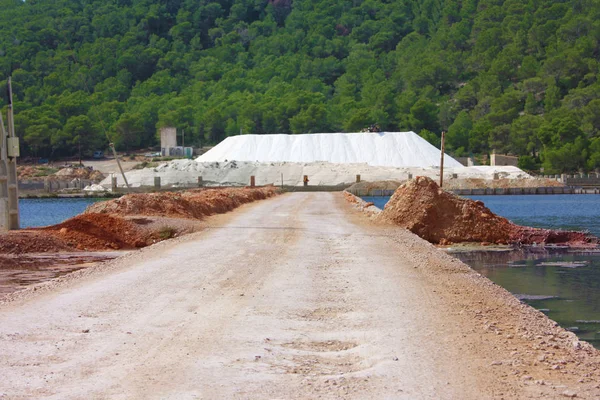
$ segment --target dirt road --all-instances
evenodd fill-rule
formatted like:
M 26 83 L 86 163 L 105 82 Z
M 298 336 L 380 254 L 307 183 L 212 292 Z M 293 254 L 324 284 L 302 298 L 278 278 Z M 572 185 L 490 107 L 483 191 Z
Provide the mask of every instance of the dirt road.
M 226 215 L 212 218 L 208 229 L 177 240 L 162 243 L 113 261 L 102 267 L 0 306 L 0 398 L 233 399 L 419 399 L 562 398 L 573 395 L 583 399 L 597 396 L 597 352 L 586 347 L 569 350 L 571 338 L 529 308 L 509 299 L 506 293 L 414 235 L 396 229 L 374 226 L 350 209 L 338 193 L 287 194 L 249 205 Z M 552 347 L 544 347 L 537 335 L 553 335 Z

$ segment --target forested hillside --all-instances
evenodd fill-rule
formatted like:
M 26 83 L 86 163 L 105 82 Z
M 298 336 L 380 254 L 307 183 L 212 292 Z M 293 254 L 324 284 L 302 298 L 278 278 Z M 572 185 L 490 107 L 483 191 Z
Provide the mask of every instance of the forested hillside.
M 521 155 L 522 166 L 531 170 L 542 165 L 546 172 L 600 169 L 600 2 L 595 0 L 554 1 L 444 0 L 172 0 L 55 0 L 0 0 L 0 86 L 6 87 L 6 77 L 12 75 L 17 110 L 16 129 L 23 142 L 25 154 L 50 157 L 74 153 L 79 143 L 89 151 L 106 146 L 105 130 L 118 147 L 127 150 L 156 144 L 156 128 L 170 124 L 186 131 L 186 143 L 215 143 L 230 135 L 242 133 L 294 133 L 355 131 L 377 122 L 383 130 L 414 130 L 435 144 L 442 130 L 447 129 L 447 147 L 453 155 L 480 154 L 494 150 Z

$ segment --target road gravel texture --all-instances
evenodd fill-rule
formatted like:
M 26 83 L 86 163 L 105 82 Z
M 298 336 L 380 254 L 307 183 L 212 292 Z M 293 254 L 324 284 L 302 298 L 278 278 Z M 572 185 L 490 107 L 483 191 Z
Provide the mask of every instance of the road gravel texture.
M 457 260 L 409 232 L 396 227 L 376 225 L 338 193 L 295 193 L 245 205 L 230 213 L 210 217 L 204 230 L 130 253 L 122 257 L 10 295 L 0 306 L 0 399 L 46 398 L 53 399 L 498 399 L 600 398 L 597 351 Z

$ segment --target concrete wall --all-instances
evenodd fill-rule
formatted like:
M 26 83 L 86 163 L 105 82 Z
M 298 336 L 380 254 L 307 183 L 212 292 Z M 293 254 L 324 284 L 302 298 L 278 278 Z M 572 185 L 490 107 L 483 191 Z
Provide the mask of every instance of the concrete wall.
M 514 156 L 503 155 L 495 154 L 491 154 L 491 158 L 490 163 L 491 166 L 517 166 L 518 162 L 518 157 Z

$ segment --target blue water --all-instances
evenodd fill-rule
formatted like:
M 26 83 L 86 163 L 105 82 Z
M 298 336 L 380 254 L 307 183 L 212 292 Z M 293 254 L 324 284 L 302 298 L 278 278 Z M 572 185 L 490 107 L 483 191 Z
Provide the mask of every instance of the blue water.
M 589 230 L 594 236 L 600 236 L 600 195 L 491 195 L 489 196 L 470 196 L 471 199 L 482 201 L 491 211 L 508 219 L 517 224 L 521 225 L 544 228 L 558 228 L 568 230 Z M 378 207 L 383 209 L 390 197 L 362 197 L 366 201 L 372 202 Z
M 385 205 L 389 201 L 390 197 L 391 196 L 363 196 L 365 197 L 360 197 L 365 201 L 374 203 L 375 206 L 381 209 L 383 209 Z
M 502 252 L 496 251 L 477 251 L 452 254 L 494 282 L 503 287 L 533 307 L 542 311 L 564 328 L 571 330 L 581 338 L 600 348 L 600 253 L 559 253 L 546 251 L 532 252 L 524 250 Z
M 22 228 L 46 226 L 60 223 L 67 219 L 79 214 L 83 212 L 87 206 L 95 202 L 104 200 L 106 199 L 88 198 L 55 198 L 51 199 L 19 199 L 20 215 L 20 224 Z
M 494 282 L 503 287 L 532 306 L 544 312 L 563 327 L 572 330 L 581 338 L 600 348 L 600 253 L 585 253 L 553 252 L 538 248 L 535 252 L 531 250 L 497 251 L 480 251 L 458 252 L 452 254 Z M 471 196 L 472 199 L 482 201 L 492 212 L 507 218 L 517 224 L 545 228 L 556 228 L 572 230 L 587 230 L 600 237 L 600 195 L 504 195 L 502 196 Z M 372 202 L 379 208 L 383 208 L 390 197 L 363 197 L 364 200 Z

